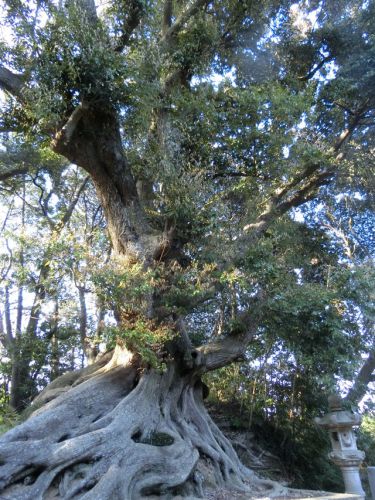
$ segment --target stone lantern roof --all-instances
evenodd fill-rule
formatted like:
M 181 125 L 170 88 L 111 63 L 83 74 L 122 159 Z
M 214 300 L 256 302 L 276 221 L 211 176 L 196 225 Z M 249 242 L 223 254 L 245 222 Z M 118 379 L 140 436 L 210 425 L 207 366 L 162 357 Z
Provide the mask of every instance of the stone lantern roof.
M 361 424 L 362 418 L 360 415 L 347 410 L 344 410 L 341 397 L 337 395 L 332 395 L 328 398 L 329 408 L 330 412 L 322 417 L 316 417 L 315 420 L 316 423 L 323 428 L 333 431 L 346 429 L 358 426 Z

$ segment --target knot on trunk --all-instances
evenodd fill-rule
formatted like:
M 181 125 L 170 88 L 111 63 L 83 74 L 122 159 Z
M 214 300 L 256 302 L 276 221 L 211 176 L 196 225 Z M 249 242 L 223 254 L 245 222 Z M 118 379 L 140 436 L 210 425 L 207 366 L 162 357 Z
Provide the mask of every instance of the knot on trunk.
M 184 353 L 183 360 L 184 365 L 186 369 L 192 370 L 203 367 L 205 363 L 204 359 L 204 355 L 199 351 L 195 349 L 188 351 Z

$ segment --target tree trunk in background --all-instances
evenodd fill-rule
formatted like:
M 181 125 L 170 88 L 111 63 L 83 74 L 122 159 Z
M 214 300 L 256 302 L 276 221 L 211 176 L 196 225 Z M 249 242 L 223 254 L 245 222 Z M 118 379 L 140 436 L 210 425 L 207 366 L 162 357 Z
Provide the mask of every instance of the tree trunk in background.
M 59 306 L 58 297 L 56 297 L 54 303 L 54 309 L 51 320 L 51 333 L 50 331 L 51 337 L 51 380 L 53 380 L 60 375 L 60 358 L 59 351 L 58 330 L 59 310 Z
M 22 354 L 23 350 L 23 344 L 21 335 L 17 331 L 15 337 L 13 336 L 12 331 L 9 297 L 9 288 L 8 285 L 5 289 L 5 322 L 8 339 L 11 339 L 8 350 L 11 358 L 11 382 L 10 405 L 14 410 L 18 411 L 26 406 L 25 393 L 26 389 L 24 381 L 28 378 L 29 370 L 28 371 L 29 365 L 28 361 L 25 361 Z
M 46 292 L 44 282 L 49 272 L 47 266 L 42 266 L 37 284 L 28 322 L 25 333 L 16 335 L 13 349 L 12 362 L 12 378 L 10 403 L 13 409 L 20 411 L 24 409 L 30 402 L 31 398 L 35 397 L 37 391 L 35 381 L 31 379 L 30 364 L 33 358 L 34 342 L 37 336 L 37 331 L 42 304 L 46 296 Z
M 18 288 L 17 305 L 16 327 L 15 330 L 16 336 L 20 336 L 22 332 L 23 305 L 23 282 L 21 281 Z M 21 227 L 22 235 L 24 234 L 25 226 L 25 207 L 26 203 L 25 201 L 26 195 L 26 191 L 25 182 L 23 182 L 23 188 L 22 199 L 23 197 L 21 216 Z M 21 244 L 19 258 L 19 265 L 22 270 L 25 264 L 24 259 L 24 243 L 21 239 Z
M 83 369 L 84 363 L 84 358 L 89 358 L 88 353 L 88 349 L 87 328 L 87 310 L 86 305 L 85 290 L 84 286 L 77 286 L 79 294 L 80 313 L 79 318 L 79 326 L 80 338 L 81 346 L 83 351 L 83 355 L 81 361 L 81 366 Z
M 12 337 L 13 337 L 12 326 L 11 321 L 10 300 L 10 295 L 9 288 L 8 284 L 5 288 L 5 301 L 4 308 L 5 324 L 7 335 L 7 336 Z

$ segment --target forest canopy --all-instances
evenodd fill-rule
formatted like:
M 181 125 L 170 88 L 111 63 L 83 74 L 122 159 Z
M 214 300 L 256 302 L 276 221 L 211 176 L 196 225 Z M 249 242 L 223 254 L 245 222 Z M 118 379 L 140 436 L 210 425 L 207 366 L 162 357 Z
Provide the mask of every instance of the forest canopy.
M 283 428 L 291 440 L 311 439 L 313 416 L 325 409 L 328 393 L 341 390 L 349 407 L 372 410 L 375 361 L 374 324 L 374 247 L 375 2 L 361 1 L 146 0 L 106 1 L 1 0 L 0 80 L 2 113 L 0 119 L 0 273 L 0 372 L 3 421 L 29 417 L 0 439 L 0 486 L 11 499 L 55 494 L 57 498 L 133 498 L 155 494 L 203 495 L 202 461 L 209 461 L 217 484 L 244 488 L 263 484 L 242 465 L 228 440 L 214 424 L 203 404 L 209 388 L 216 403 L 234 402 L 245 412 L 248 426 Z M 25 440 L 44 443 L 17 456 Z

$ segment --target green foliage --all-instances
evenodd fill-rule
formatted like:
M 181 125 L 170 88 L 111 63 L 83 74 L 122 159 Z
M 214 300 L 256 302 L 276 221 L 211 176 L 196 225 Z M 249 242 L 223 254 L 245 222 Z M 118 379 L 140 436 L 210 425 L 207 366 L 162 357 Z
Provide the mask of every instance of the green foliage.
M 280 352 L 275 357 L 270 354 L 268 361 L 261 359 L 250 368 L 248 364 L 232 365 L 210 375 L 205 379 L 210 388 L 209 401 L 225 415 L 232 428 L 244 433 L 250 432 L 261 447 L 279 457 L 291 486 L 331 491 L 343 491 L 341 472 L 327 460 L 327 455 L 330 450 L 330 442 L 327 434 L 313 424 L 313 419 L 319 411 L 325 411 L 327 390 L 309 374 L 297 370 L 293 362 Z
M 107 344 L 107 348 L 114 348 L 117 343 L 123 344 L 132 352 L 139 355 L 144 364 L 163 371 L 166 367 L 165 362 L 163 358 L 165 354 L 164 349 L 165 344 L 173 339 L 176 334 L 167 326 L 161 325 L 157 326 L 146 320 L 137 320 L 128 328 L 120 327 L 106 327 L 104 334 L 104 338 Z
M 130 310 L 142 307 L 144 296 L 152 292 L 152 287 L 154 275 L 151 270 L 144 272 L 143 266 L 140 264 L 129 265 L 120 258 L 97 270 L 94 274 L 92 279 L 97 289 L 98 294 L 108 307 L 112 308 L 118 303 L 122 301 L 126 301 L 125 307 Z
M 125 91 L 123 87 L 123 82 L 126 75 L 123 60 L 116 52 L 111 49 L 107 28 L 99 21 L 93 30 L 92 25 L 82 9 L 75 2 L 69 2 L 69 7 L 65 13 L 57 14 L 41 29 L 36 32 L 36 42 L 42 49 L 37 60 L 37 64 L 32 71 L 37 83 L 30 91 L 29 99 L 33 104 L 29 111 L 31 120 L 37 120 L 39 127 L 44 128 L 52 125 L 59 121 L 60 117 L 82 100 L 94 97 L 99 104 L 101 100 L 106 101 L 109 96 L 114 105 L 124 99 Z
M 375 466 L 375 418 L 373 415 L 369 414 L 364 416 L 357 438 L 357 444 L 359 449 L 365 451 L 366 456 L 365 461 L 365 465 L 370 466 Z
M 12 428 L 19 423 L 18 414 L 13 410 L 9 407 L 9 403 L 6 399 L 6 394 L 1 394 L 0 397 L 0 435 L 6 432 Z

